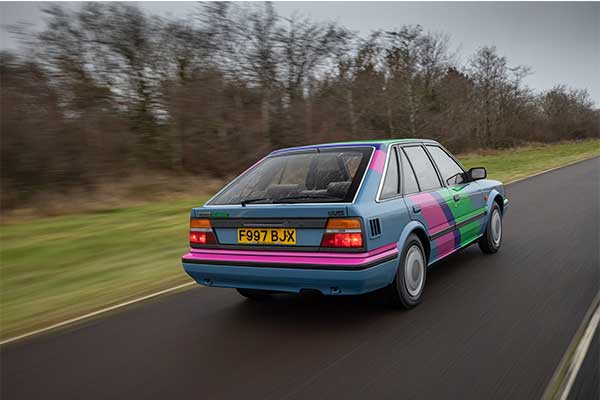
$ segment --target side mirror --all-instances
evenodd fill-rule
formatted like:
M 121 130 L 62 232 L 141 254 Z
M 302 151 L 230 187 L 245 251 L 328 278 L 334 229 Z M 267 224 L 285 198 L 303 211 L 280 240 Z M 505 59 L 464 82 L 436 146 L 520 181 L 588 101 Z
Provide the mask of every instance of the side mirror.
M 483 167 L 474 167 L 476 168 L 472 168 L 467 172 L 469 180 L 472 181 L 478 180 L 485 179 L 487 175 L 487 170 Z
M 464 183 L 468 181 L 467 173 L 462 173 L 462 172 L 454 175 L 450 177 L 446 180 L 447 184 L 450 186 L 456 185 Z

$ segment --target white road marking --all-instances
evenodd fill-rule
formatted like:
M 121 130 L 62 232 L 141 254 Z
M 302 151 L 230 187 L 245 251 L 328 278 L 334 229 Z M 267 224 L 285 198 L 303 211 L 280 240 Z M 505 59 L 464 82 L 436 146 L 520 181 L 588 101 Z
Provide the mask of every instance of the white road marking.
M 541 398 L 543 400 L 563 400 L 567 399 L 587 353 L 596 331 L 600 325 L 600 292 L 598 292 L 592 302 L 566 350 L 547 385 Z
M 585 330 L 584 334 L 577 346 L 566 374 L 566 382 L 561 393 L 555 397 L 561 400 L 566 400 L 570 393 L 571 389 L 589 349 L 590 344 L 598 327 L 600 320 L 600 304 L 596 304 L 596 309 L 590 320 L 588 325 Z
M 127 306 L 128 305 L 139 302 L 164 294 L 168 293 L 181 288 L 189 286 L 196 283 L 195 280 L 187 283 L 173 287 L 125 302 L 90 313 L 51 325 L 50 326 L 33 331 L 1 341 L 0 340 L 0 345 L 2 345 L 25 338 L 60 327 L 76 322 L 110 311 Z M 576 161 L 546 170 L 521 178 L 510 181 L 504 184 L 506 186 L 510 184 L 543 174 L 565 167 L 598 157 L 599 156 L 593 156 L 586 159 Z
M 117 309 L 158 296 L 195 284 L 195 281 L 191 281 L 186 283 L 137 298 L 89 313 L 64 321 L 30 332 L 1 341 L 0 345 L 2 345 L 19 340 L 44 332 L 57 328 L 95 316 L 107 312 Z

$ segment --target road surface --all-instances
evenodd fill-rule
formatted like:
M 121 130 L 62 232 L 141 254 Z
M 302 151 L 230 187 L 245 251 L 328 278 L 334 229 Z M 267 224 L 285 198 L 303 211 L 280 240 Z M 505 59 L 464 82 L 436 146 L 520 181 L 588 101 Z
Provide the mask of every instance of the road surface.
M 510 211 L 504 222 L 504 243 L 498 255 L 486 256 L 475 245 L 436 265 L 428 275 L 424 302 L 414 310 L 402 311 L 385 308 L 377 296 L 334 298 L 288 295 L 260 304 L 244 300 L 233 290 L 200 288 L 165 296 L 101 318 L 1 347 L 1 399 L 105 399 L 109 398 L 276 399 L 539 399 L 599 287 L 599 157 L 509 185 Z

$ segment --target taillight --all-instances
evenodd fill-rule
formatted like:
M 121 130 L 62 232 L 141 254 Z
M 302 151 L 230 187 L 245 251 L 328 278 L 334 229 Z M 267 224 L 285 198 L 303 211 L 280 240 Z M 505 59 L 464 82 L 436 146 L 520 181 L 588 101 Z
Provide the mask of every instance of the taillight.
M 190 244 L 196 244 L 200 245 L 209 244 L 213 244 L 217 243 L 211 224 L 209 219 L 190 219 L 190 225 L 189 240 Z
M 357 218 L 332 218 L 328 220 L 325 232 L 322 239 L 321 246 L 324 247 L 347 248 L 358 248 L 363 247 L 363 238 L 360 220 Z
M 360 248 L 363 244 L 362 237 L 362 233 L 325 233 L 323 237 L 321 246 L 324 247 L 355 248 Z

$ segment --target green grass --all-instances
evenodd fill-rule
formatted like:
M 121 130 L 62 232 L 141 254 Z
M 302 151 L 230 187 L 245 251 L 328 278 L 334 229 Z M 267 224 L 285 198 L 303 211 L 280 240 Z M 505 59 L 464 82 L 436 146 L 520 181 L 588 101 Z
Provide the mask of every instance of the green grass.
M 0 338 L 4 339 L 165 288 L 189 281 L 181 268 L 180 257 L 187 249 L 187 233 L 190 208 L 201 204 L 207 199 L 158 202 L 146 205 L 82 214 L 40 218 L 0 226 L 0 289 L 1 295 Z M 467 167 L 487 166 L 490 178 L 508 181 L 547 169 L 600 154 L 600 140 L 544 146 L 535 146 L 513 150 L 495 152 L 484 155 L 471 154 L 459 157 Z
M 548 145 L 535 145 L 514 149 L 491 152 L 484 154 L 466 154 L 458 157 L 466 168 L 481 166 L 487 167 L 488 178 L 499 180 L 506 183 L 542 171 L 595 156 L 600 155 L 600 140 L 588 140 L 576 142 L 570 142 Z
M 189 281 L 181 267 L 180 258 L 188 248 L 187 242 L 189 211 L 193 206 L 201 205 L 206 199 L 164 202 L 135 207 L 86 214 L 36 219 L 25 222 L 0 226 L 0 236 L 2 245 L 0 279 L 1 303 L 1 339 L 13 336 L 149 293 Z

